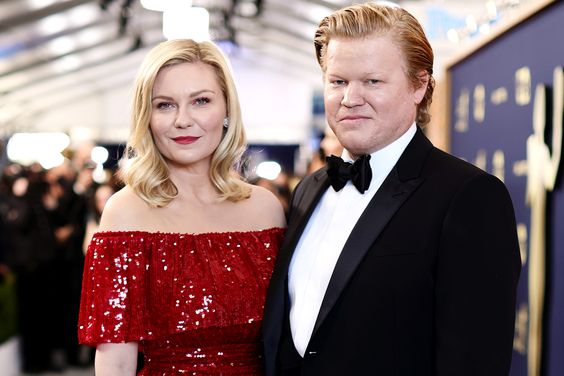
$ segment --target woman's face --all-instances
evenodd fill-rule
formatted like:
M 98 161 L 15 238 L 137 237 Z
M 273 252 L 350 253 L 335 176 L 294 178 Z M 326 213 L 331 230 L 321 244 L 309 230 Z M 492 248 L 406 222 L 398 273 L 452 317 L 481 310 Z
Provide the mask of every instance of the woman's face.
M 167 162 L 170 168 L 209 168 L 212 155 L 221 141 L 223 132 L 223 122 L 226 115 L 226 102 L 215 71 L 211 66 L 200 62 L 194 63 L 183 63 L 165 67 L 157 75 L 152 92 L 152 109 L 150 121 L 150 127 L 156 146 Z

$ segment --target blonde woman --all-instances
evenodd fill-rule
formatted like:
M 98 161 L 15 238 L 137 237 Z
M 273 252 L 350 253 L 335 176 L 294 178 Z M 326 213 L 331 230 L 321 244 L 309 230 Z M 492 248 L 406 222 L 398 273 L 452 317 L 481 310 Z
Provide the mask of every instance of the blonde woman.
M 126 186 L 112 196 L 105 207 L 98 232 L 93 237 L 87 254 L 80 315 L 79 334 L 81 342 L 97 347 L 95 366 L 97 375 L 135 375 L 138 350 L 144 353 L 144 365 L 138 375 L 211 374 L 234 374 L 257 375 L 263 374 L 259 340 L 265 294 L 285 224 L 283 211 L 277 199 L 267 190 L 250 185 L 239 178 L 234 169 L 245 148 L 245 137 L 236 89 L 225 57 L 213 43 L 187 40 L 175 40 L 162 43 L 149 52 L 140 68 L 135 85 L 131 136 L 128 145 L 128 159 L 122 174 Z

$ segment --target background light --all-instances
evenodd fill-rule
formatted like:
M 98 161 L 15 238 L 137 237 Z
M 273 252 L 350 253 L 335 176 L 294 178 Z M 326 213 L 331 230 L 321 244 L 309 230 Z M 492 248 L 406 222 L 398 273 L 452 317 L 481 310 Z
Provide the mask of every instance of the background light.
M 64 158 L 61 153 L 69 146 L 70 140 L 69 136 L 63 133 L 16 133 L 9 139 L 7 147 L 7 152 L 8 158 L 12 161 L 17 162 L 23 165 L 29 165 L 36 162 L 40 163 L 46 169 L 58 166 L 64 162 Z
M 145 9 L 155 11 L 160 11 L 162 12 L 173 7 L 180 5 L 185 5 L 189 7 L 193 4 L 191 0 L 141 0 L 141 4 Z
M 102 164 L 98 164 L 95 168 L 92 173 L 92 178 L 96 183 L 101 184 L 106 182 L 107 180 L 107 176 L 106 172 L 103 167 Z
M 277 162 L 271 161 L 266 161 L 259 164 L 256 169 L 256 175 L 262 178 L 273 180 L 277 178 L 281 171 L 281 166 Z
M 97 146 L 92 149 L 91 154 L 91 158 L 95 163 L 100 165 L 106 162 L 108 158 L 109 153 L 107 149 L 103 147 L 99 146 Z
M 60 37 L 55 39 L 46 45 L 47 48 L 55 54 L 62 55 L 67 53 L 73 50 L 76 46 L 75 39 L 68 36 Z
M 164 5 L 165 5 L 167 1 L 159 0 L 140 0 L 141 4 L 145 9 L 155 11 L 164 11 Z
M 205 8 L 195 7 L 190 7 L 186 5 L 183 5 L 165 9 L 163 16 L 163 35 L 168 39 L 176 39 L 189 38 L 199 42 L 207 40 L 210 40 L 209 31 L 209 13 Z
M 38 22 L 37 27 L 40 32 L 53 34 L 61 31 L 68 27 L 68 19 L 62 15 L 58 14 L 53 15 L 49 16 L 42 19 Z
M 495 1 L 489 0 L 486 4 L 487 13 L 490 20 L 493 20 L 497 18 L 498 14 L 497 7 Z
M 54 1 L 56 0 L 29 0 L 29 2 L 32 8 L 35 9 L 46 7 L 56 2 Z
M 482 24 L 479 28 L 480 33 L 482 34 L 486 34 L 490 32 L 490 25 L 486 23 L 484 24 Z
M 475 17 L 471 15 L 468 15 L 465 20 L 466 26 L 470 32 L 474 32 L 478 29 L 478 25 L 477 21 Z
M 452 28 L 448 30 L 447 35 L 448 40 L 454 43 L 458 43 L 460 41 L 458 32 L 456 29 Z
M 46 170 L 59 166 L 63 164 L 65 159 L 63 155 L 60 153 L 54 153 L 52 154 L 47 154 L 39 156 L 38 159 L 39 164 Z
M 76 56 L 72 55 L 68 55 L 56 60 L 53 67 L 57 72 L 62 73 L 75 70 L 80 67 L 81 63 L 81 59 Z

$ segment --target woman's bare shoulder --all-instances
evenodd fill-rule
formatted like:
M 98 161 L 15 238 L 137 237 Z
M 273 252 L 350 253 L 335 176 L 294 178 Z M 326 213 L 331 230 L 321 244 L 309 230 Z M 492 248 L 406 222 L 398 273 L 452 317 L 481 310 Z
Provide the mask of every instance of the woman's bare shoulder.
M 251 195 L 248 200 L 247 204 L 249 208 L 249 211 L 266 222 L 266 227 L 286 227 L 286 221 L 283 207 L 279 199 L 269 190 L 263 187 L 251 185 Z
M 149 205 L 140 198 L 129 186 L 125 187 L 113 194 L 106 204 L 102 214 L 99 231 L 126 231 L 137 230 L 145 227 L 144 222 L 150 217 L 149 213 L 151 209 Z

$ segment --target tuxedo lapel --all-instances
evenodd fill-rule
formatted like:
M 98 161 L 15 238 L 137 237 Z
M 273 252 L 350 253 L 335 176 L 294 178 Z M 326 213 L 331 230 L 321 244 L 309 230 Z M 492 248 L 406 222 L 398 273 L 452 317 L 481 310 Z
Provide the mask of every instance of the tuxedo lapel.
M 273 368 L 276 360 L 270 356 L 276 356 L 284 318 L 287 278 L 289 265 L 296 246 L 320 198 L 329 186 L 329 182 L 325 167 L 315 173 L 297 187 L 292 202 L 288 228 L 286 232 L 284 241 L 277 257 L 276 265 L 269 286 L 265 308 L 263 327 L 266 362 L 268 375 Z
M 425 158 L 432 146 L 419 129 L 410 143 L 365 210 L 356 224 L 343 248 L 330 280 L 313 330 L 312 339 L 333 307 L 360 263 L 378 236 L 395 213 L 424 180 L 420 173 Z

